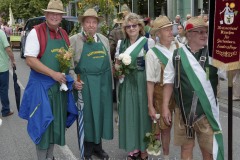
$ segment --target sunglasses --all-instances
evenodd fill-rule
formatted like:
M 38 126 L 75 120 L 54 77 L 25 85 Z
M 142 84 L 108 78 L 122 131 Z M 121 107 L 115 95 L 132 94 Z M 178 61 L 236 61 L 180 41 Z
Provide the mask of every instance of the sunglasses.
M 125 26 L 125 29 L 129 29 L 133 28 L 133 29 L 137 28 L 138 24 L 133 24 L 135 25 L 129 25 Z
M 193 32 L 197 33 L 201 35 L 208 34 L 208 31 L 197 30 L 195 31 L 190 31 Z

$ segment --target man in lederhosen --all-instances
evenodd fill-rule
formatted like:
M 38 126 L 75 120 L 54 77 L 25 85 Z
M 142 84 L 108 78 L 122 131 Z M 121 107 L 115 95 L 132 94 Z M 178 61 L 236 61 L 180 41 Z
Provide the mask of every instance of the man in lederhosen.
M 94 9 L 89 9 L 81 16 L 79 16 L 79 20 L 81 23 L 83 28 L 82 32 L 75 35 L 70 38 L 70 42 L 75 52 L 74 61 L 75 69 L 75 73 L 80 76 L 84 84 L 82 91 L 82 95 L 84 103 L 83 113 L 84 125 L 84 155 L 85 159 L 92 159 L 92 155 L 96 155 L 99 159 L 108 159 L 109 157 L 107 153 L 103 150 L 102 145 L 102 139 L 113 139 L 113 119 L 112 84 L 111 58 L 110 51 L 109 42 L 107 38 L 101 34 L 97 33 L 97 29 L 99 22 L 103 20 L 102 17 L 99 17 Z
M 208 54 L 207 44 L 208 38 L 208 28 L 202 18 L 192 17 L 186 22 L 186 36 L 188 40 L 188 44 L 183 46 L 180 48 L 175 50 L 172 59 L 169 60 L 164 71 L 163 114 L 163 118 L 166 124 L 171 124 L 171 115 L 168 106 L 173 90 L 177 106 L 175 110 L 174 127 L 174 144 L 181 147 L 181 159 L 193 159 L 193 150 L 196 135 L 198 142 L 204 160 L 208 160 L 215 159 L 220 160 L 224 159 L 224 151 L 221 126 L 219 120 L 219 107 L 216 99 L 218 78 L 217 73 L 218 69 L 211 65 L 211 61 Z
M 149 114 L 153 120 L 157 120 L 156 118 L 156 114 L 160 114 L 160 119 L 157 126 L 156 134 L 160 135 L 162 143 L 163 152 L 164 160 L 168 160 L 169 158 L 170 137 L 171 125 L 166 125 L 163 120 L 161 115 L 161 111 L 163 96 L 162 91 L 163 93 L 163 72 L 168 60 L 172 58 L 173 52 L 175 49 L 179 47 L 178 43 L 174 41 L 172 30 L 172 24 L 166 16 L 160 16 L 155 19 L 153 23 L 153 27 L 151 33 L 159 37 L 160 41 L 156 43 L 155 47 L 149 50 L 146 56 L 146 67 L 148 98 L 148 106 Z M 169 109 L 173 112 L 175 105 L 174 99 L 172 99 L 169 105 Z

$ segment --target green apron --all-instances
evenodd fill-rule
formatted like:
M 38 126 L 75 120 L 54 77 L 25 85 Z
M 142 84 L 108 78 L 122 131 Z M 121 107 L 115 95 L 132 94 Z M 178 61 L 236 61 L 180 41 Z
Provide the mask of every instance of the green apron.
M 39 149 L 48 149 L 50 143 L 51 144 L 57 144 L 62 146 L 65 145 L 65 129 L 66 125 L 67 109 L 67 97 L 66 92 L 64 92 L 59 90 L 60 86 L 60 84 L 59 83 L 55 83 L 48 91 L 48 95 L 51 106 L 52 112 L 54 119 L 46 131 L 43 135 L 41 140 L 39 144 L 37 145 Z M 64 48 L 67 49 L 67 46 L 65 41 L 62 35 L 62 39 L 51 39 L 48 27 L 47 28 L 47 37 L 48 35 L 47 45 L 44 53 L 40 60 L 43 64 L 55 71 L 60 71 L 59 67 L 59 63 L 56 57 L 54 56 L 59 53 L 56 51 L 62 47 L 66 47 Z
M 88 142 L 93 142 L 97 144 L 101 143 L 101 138 L 106 139 L 113 139 L 113 114 L 112 91 L 112 78 L 111 67 L 106 49 L 101 41 L 100 42 L 88 43 L 84 43 L 82 52 L 80 60 L 75 69 L 75 73 L 81 75 L 81 79 L 84 83 L 82 93 L 84 104 L 84 110 L 83 108 L 84 116 L 84 131 L 85 135 L 84 140 Z

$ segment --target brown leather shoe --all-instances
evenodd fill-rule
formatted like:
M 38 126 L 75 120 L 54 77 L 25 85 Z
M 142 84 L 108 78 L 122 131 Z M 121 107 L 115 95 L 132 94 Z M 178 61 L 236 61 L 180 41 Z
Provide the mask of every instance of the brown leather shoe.
M 14 114 L 13 110 L 12 112 L 11 110 L 8 114 L 4 115 L 2 115 L 2 117 L 6 117 Z

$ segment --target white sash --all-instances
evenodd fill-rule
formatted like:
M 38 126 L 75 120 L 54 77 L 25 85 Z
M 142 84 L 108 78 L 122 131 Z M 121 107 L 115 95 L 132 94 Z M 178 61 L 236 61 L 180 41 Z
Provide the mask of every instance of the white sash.
M 165 48 L 158 45 L 155 45 L 155 46 L 167 59 L 171 59 L 173 54 L 173 53 L 168 50 Z
M 147 39 L 144 37 L 140 37 L 137 41 L 130 46 L 125 50 L 124 54 L 129 54 L 130 55 L 135 48 L 138 47 L 138 46 L 142 40 Z

